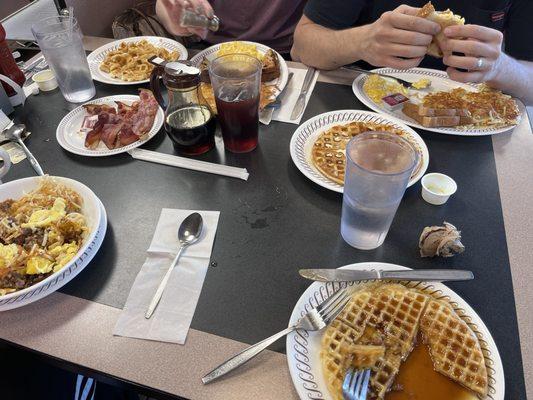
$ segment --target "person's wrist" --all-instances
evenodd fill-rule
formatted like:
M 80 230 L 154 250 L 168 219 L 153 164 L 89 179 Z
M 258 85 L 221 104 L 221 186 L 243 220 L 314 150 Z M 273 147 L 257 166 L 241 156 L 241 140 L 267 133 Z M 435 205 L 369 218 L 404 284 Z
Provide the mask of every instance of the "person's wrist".
M 352 59 L 356 60 L 360 60 L 367 61 L 366 56 L 368 53 L 369 43 L 368 39 L 372 23 L 368 25 L 363 25 L 358 27 L 352 28 L 351 36 L 356 38 L 354 40 L 350 40 L 350 44 L 351 46 L 349 50 Z

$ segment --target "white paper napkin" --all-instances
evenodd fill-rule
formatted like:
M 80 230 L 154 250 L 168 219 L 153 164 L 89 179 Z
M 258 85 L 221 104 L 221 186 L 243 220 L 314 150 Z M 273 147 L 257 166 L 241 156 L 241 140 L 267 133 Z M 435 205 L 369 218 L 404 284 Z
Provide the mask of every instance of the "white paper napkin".
M 274 112 L 272 120 L 296 124 L 299 125 L 305 111 L 304 107 L 304 112 L 298 119 L 294 120 L 290 119 L 294 106 L 299 96 L 300 95 L 307 69 L 289 68 L 289 71 L 294 73 L 293 77 L 289 83 L 282 99 L 282 104 L 280 108 Z M 306 97 L 306 106 L 313 91 L 320 71 L 316 70 L 314 75 Z
M 220 213 L 216 211 L 204 211 L 163 209 L 145 261 L 131 288 L 126 304 L 118 319 L 114 331 L 114 335 L 175 343 L 184 344 L 195 310 L 208 267 Z M 172 273 L 158 306 L 150 319 L 146 319 L 144 315 L 157 288 L 178 250 L 177 231 L 180 224 L 187 216 L 194 212 L 200 213 L 203 219 L 203 230 L 199 241 L 185 249 Z

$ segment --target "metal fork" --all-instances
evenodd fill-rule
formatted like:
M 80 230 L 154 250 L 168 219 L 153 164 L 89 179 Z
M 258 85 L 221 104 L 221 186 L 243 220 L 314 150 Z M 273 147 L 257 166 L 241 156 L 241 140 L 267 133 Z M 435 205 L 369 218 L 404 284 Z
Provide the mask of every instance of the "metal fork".
M 362 370 L 357 370 L 357 371 L 352 368 L 349 368 L 346 373 L 342 388 L 343 398 L 346 400 L 366 400 L 371 370 L 370 369 Z
M 264 350 L 270 345 L 282 337 L 298 329 L 310 331 L 317 331 L 322 329 L 331 323 L 344 308 L 348 302 L 351 296 L 352 288 L 343 288 L 336 292 L 316 307 L 312 309 L 295 324 L 280 332 L 256 344 L 251 346 L 229 359 L 202 378 L 202 382 L 205 384 L 209 383 L 217 379 L 247 362 Z

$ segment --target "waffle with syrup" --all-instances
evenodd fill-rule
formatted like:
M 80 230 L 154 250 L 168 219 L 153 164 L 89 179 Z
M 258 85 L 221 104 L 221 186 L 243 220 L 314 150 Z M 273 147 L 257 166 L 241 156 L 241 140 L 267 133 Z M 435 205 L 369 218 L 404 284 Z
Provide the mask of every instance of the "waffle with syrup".
M 428 304 L 420 323 L 420 328 L 424 342 L 428 345 L 435 370 L 482 396 L 487 395 L 488 383 L 487 372 L 483 354 L 478 340 L 465 321 L 458 316 L 448 304 L 442 301 L 431 299 Z
M 423 162 L 423 157 L 421 149 L 417 142 L 406 132 L 391 125 L 381 124 L 370 122 L 355 121 L 346 124 L 333 126 L 320 134 L 313 145 L 311 153 L 311 159 L 313 164 L 322 175 L 340 185 L 344 184 L 346 161 L 346 146 L 351 139 L 361 133 L 372 131 L 383 131 L 393 133 L 406 138 L 413 145 L 419 155 L 418 162 L 413 171 L 412 176 L 415 176 L 419 171 Z
M 328 327 L 323 335 L 320 356 L 323 373 L 331 397 L 336 400 L 342 400 L 342 385 L 346 371 L 350 366 L 371 368 L 371 373 L 368 400 L 384 399 L 386 394 L 391 388 L 402 364 L 412 351 L 419 329 L 429 349 L 435 370 L 480 395 L 486 395 L 488 386 L 488 380 L 484 357 L 478 340 L 468 326 L 445 301 L 437 300 L 423 292 L 399 284 L 389 283 L 366 284 L 356 292 L 346 308 Z M 364 359 L 365 364 L 360 364 L 360 359 Z
M 357 351 L 358 346 L 376 346 L 386 348 L 380 357 L 376 357 L 376 361 L 373 365 L 369 366 L 372 370 L 369 388 L 369 399 L 383 399 L 385 395 L 392 385 L 402 363 L 411 351 L 418 328 L 419 320 L 428 298 L 423 294 L 409 290 L 404 286 L 397 284 L 372 284 L 357 292 L 344 310 L 326 330 L 322 340 L 321 360 L 327 387 L 334 399 L 342 399 L 342 384 L 346 370 L 360 356 L 354 356 L 352 351 Z M 362 348 L 367 352 L 372 348 Z

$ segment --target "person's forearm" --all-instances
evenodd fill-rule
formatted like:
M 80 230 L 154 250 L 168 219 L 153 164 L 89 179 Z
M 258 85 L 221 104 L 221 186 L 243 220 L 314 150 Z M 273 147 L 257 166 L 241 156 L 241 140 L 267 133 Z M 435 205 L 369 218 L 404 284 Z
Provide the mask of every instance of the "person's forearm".
M 294 35 L 294 43 L 291 53 L 292 58 L 305 64 L 317 68 L 327 70 L 335 69 L 345 65 L 362 59 L 361 43 L 368 25 L 338 31 L 326 28 L 322 26 L 314 24 L 306 24 L 297 28 Z
M 156 8 L 156 14 L 158 18 L 158 19 L 163 25 L 170 33 L 175 34 L 170 27 L 171 27 L 170 20 L 170 18 L 165 7 L 160 3 L 162 2 L 158 1 L 157 0 L 155 10 Z
M 523 61 L 519 61 L 505 54 L 502 54 L 496 68 L 495 76 L 487 82 L 490 86 L 498 89 L 504 92 L 520 99 L 527 105 L 533 105 L 533 62 Z

